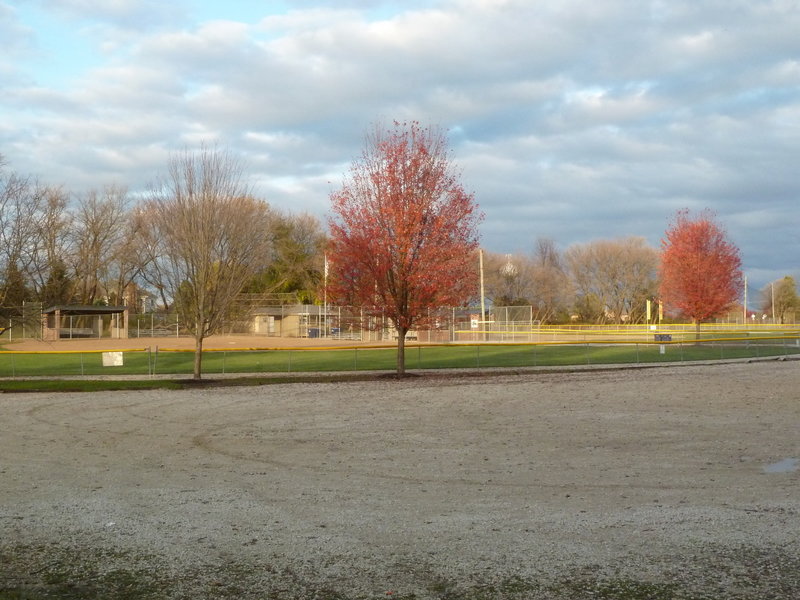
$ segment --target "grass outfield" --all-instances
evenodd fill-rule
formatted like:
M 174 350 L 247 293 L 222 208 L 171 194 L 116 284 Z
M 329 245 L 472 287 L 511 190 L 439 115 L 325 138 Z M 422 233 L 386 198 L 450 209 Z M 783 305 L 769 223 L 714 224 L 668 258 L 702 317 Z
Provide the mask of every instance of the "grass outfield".
M 509 344 L 408 346 L 406 350 L 406 366 L 408 370 L 429 369 L 515 367 L 654 363 L 778 356 L 800 353 L 796 340 L 759 340 L 745 343 L 722 341 L 698 345 L 673 343 L 664 345 L 637 343 L 608 345 L 574 344 L 550 345 L 513 345 Z M 393 348 L 360 348 L 345 349 L 211 350 L 203 353 L 203 374 L 268 373 L 293 373 L 394 370 L 397 351 Z M 123 366 L 103 367 L 102 352 L 0 352 L 0 377 L 26 378 L 31 377 L 92 376 L 113 375 L 187 375 L 192 373 L 194 354 L 186 351 L 124 351 Z

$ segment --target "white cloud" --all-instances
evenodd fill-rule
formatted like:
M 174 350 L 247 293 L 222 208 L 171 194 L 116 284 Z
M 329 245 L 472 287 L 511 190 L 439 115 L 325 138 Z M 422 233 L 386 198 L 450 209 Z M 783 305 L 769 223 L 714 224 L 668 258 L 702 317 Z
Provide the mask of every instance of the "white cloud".
M 656 244 L 670 217 L 680 207 L 714 209 L 761 272 L 790 270 L 789 251 L 766 253 L 760 249 L 766 226 L 771 241 L 797 245 L 795 207 L 800 195 L 795 163 L 800 150 L 800 13 L 794 0 L 736 1 L 711 0 L 632 3 L 621 0 L 588 3 L 577 0 L 447 0 L 409 3 L 353 0 L 348 2 L 294 1 L 287 12 L 246 21 L 223 17 L 198 24 L 189 20 L 187 5 L 149 1 L 40 0 L 42 5 L 70 17 L 64 24 L 95 44 L 97 62 L 58 90 L 10 62 L 0 63 L 0 77 L 13 77 L 0 100 L 0 150 L 16 167 L 71 187 L 98 186 L 111 180 L 140 189 L 162 169 L 169 151 L 210 141 L 228 145 L 249 162 L 253 184 L 274 203 L 323 213 L 331 190 L 360 150 L 363 132 L 372 122 L 414 118 L 450 127 L 453 150 L 465 180 L 488 215 L 483 227 L 486 244 L 496 252 L 526 250 L 536 235 L 550 236 L 562 244 L 636 233 Z M 20 53 L 34 53 L 29 29 L 7 5 L 0 3 L 0 34 Z
M 163 27 L 165 23 L 174 23 L 177 18 L 185 14 L 181 9 L 182 3 L 178 1 L 174 2 L 164 2 L 160 0 L 37 0 L 44 10 L 58 12 L 76 21 L 88 21 L 105 23 L 121 29 L 148 29 L 154 27 Z
M 9 57 L 31 50 L 31 41 L 33 30 L 29 27 L 22 24 L 19 20 L 17 11 L 5 2 L 0 2 L 0 37 L 3 41 L 4 56 Z

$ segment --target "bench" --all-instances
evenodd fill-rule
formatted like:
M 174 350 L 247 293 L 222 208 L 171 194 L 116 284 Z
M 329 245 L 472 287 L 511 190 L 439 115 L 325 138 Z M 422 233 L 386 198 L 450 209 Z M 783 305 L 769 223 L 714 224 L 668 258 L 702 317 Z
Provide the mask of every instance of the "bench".
M 94 337 L 98 334 L 91 328 L 61 328 L 59 331 L 59 337 L 62 338 L 90 337 Z

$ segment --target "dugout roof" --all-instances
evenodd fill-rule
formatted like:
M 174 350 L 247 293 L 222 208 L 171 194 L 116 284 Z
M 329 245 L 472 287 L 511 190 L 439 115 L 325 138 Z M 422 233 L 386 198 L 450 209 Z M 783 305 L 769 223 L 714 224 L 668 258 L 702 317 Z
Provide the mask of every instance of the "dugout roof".
M 53 314 L 58 310 L 62 316 L 92 315 L 105 314 L 115 314 L 124 313 L 127 307 L 123 306 L 108 306 L 86 305 L 56 305 L 43 310 L 42 314 Z

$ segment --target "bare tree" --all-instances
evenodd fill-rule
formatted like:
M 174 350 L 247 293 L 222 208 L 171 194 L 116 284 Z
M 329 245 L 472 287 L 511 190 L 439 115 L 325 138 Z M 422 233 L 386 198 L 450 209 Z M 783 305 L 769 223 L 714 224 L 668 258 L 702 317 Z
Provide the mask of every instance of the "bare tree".
M 3 284 L 0 288 L 0 304 L 5 303 L 5 296 L 12 287 L 18 288 L 22 283 L 27 284 L 27 274 L 32 263 L 36 247 L 37 233 L 36 222 L 43 202 L 44 190 L 35 180 L 12 173 L 9 177 L 0 178 L 0 276 Z
M 484 282 L 486 295 L 494 306 L 531 305 L 533 270 L 532 260 L 528 257 L 521 254 L 504 254 L 484 252 Z
M 109 294 L 108 281 L 113 278 L 111 272 L 115 266 L 120 248 L 126 241 L 127 212 L 129 203 L 126 189 L 115 186 L 108 186 L 100 192 L 93 190 L 87 193 L 78 203 L 74 223 L 75 246 L 74 265 L 78 297 L 82 303 L 91 304 L 98 300 L 107 298 Z
M 645 240 L 639 237 L 629 237 L 617 240 L 603 240 L 574 245 L 567 249 L 565 256 L 576 292 L 576 307 L 582 319 L 603 322 L 610 320 L 620 323 L 626 320 L 633 322 L 641 321 L 645 314 L 646 299 L 656 296 L 657 286 L 658 252 L 654 248 L 647 246 Z
M 569 280 L 561 256 L 553 241 L 548 239 L 537 239 L 532 255 L 485 253 L 484 262 L 486 293 L 495 306 L 514 305 L 526 305 L 532 307 L 532 319 L 540 321 L 551 321 L 558 315 L 566 312 L 569 301 Z
M 154 190 L 147 211 L 152 218 L 151 227 L 155 233 L 153 258 L 158 264 L 157 272 L 164 278 L 161 284 L 173 299 L 181 318 L 195 338 L 194 379 L 201 379 L 203 339 L 219 330 L 227 311 L 245 284 L 263 264 L 269 252 L 269 210 L 267 204 L 251 197 L 243 181 L 241 164 L 227 152 L 204 147 L 197 152 L 185 151 L 170 158 L 166 176 Z
M 73 246 L 72 226 L 73 216 L 68 210 L 68 194 L 59 187 L 47 187 L 44 191 L 43 199 L 35 220 L 35 245 L 29 270 L 29 280 L 35 296 L 46 305 L 69 303 L 72 299 L 73 283 L 67 265 L 72 262 Z
M 133 209 L 131 217 L 138 234 L 137 241 L 132 247 L 139 273 L 140 279 L 144 284 L 157 294 L 165 311 L 170 309 L 173 299 L 167 286 L 168 278 L 165 270 L 168 266 L 167 261 L 160 259 L 159 253 L 163 251 L 163 246 L 160 242 L 158 229 L 155 225 L 158 218 L 157 206 L 152 201 L 137 206 Z
M 569 301 L 570 285 L 563 259 L 554 242 L 550 239 L 541 238 L 536 241 L 533 253 L 532 262 L 531 300 L 534 307 L 535 318 L 543 322 L 552 320 L 558 316 L 566 314 Z

